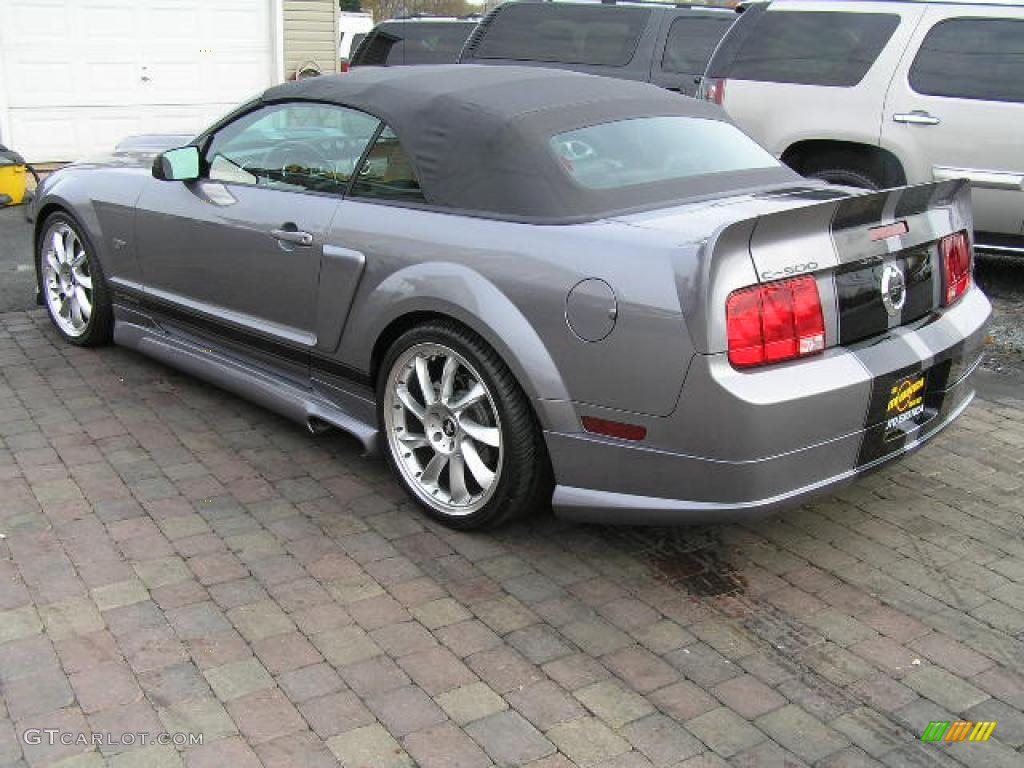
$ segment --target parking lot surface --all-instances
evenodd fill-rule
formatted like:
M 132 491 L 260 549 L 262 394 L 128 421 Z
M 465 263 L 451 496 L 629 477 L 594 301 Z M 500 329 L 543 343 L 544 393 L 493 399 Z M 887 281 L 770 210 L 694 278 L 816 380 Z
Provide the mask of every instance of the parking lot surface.
M 338 434 L 316 436 L 225 393 L 122 349 L 81 350 L 62 344 L 39 309 L 0 315 L 0 766 L 405 766 L 803 766 L 919 765 L 1020 766 L 1024 741 L 1024 452 L 1024 412 L 1012 389 L 974 404 L 960 422 L 922 451 L 819 502 L 750 524 L 671 529 L 613 528 L 563 524 L 541 510 L 532 520 L 488 534 L 456 534 L 423 519 L 378 462 L 359 455 L 355 443 Z M 932 743 L 919 740 L 930 721 L 996 721 L 988 742 Z M 203 735 L 202 745 L 143 745 L 161 732 Z M 52 745 L 37 734 L 43 730 L 100 735 Z
M 32 267 L 32 227 L 25 219 L 25 206 L 0 208 L 0 313 L 15 310 L 27 309 L 34 306 L 34 275 Z

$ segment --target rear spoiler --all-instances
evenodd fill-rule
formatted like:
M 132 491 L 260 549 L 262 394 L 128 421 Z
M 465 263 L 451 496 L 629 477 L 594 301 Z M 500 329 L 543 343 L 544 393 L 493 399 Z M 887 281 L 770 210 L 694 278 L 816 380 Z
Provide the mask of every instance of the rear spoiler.
M 971 211 L 969 182 L 962 178 L 874 192 L 862 193 L 765 214 L 758 217 L 750 237 L 750 255 L 759 280 L 763 282 L 810 272 L 827 270 L 849 262 L 882 258 L 887 254 L 935 241 L 948 234 L 966 229 L 973 245 L 973 220 Z
M 696 285 L 687 289 L 703 299 L 684 311 L 696 346 L 701 352 L 716 353 L 728 349 L 724 324 L 708 321 L 725 307 L 730 292 L 758 283 L 769 282 L 807 274 L 826 274 L 850 262 L 880 259 L 892 253 L 939 240 L 943 236 L 966 229 L 973 246 L 973 226 L 969 181 L 958 179 L 874 192 L 867 192 L 825 185 L 762 193 L 754 197 L 763 203 L 760 211 L 724 225 L 707 243 L 714 257 L 704 260 L 703 272 Z

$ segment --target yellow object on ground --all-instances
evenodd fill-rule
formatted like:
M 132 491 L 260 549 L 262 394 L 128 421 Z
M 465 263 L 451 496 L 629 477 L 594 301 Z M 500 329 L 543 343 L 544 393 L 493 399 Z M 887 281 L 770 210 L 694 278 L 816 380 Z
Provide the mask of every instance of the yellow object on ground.
M 6 149 L 0 145 L 0 202 L 15 205 L 20 204 L 25 196 L 26 186 L 26 168 L 23 158 L 15 152 Z

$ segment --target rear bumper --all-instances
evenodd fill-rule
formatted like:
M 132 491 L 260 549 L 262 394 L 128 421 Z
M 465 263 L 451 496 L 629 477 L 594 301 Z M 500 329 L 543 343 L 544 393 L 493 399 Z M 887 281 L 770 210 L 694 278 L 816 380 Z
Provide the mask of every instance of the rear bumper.
M 643 445 L 581 433 L 545 433 L 557 480 L 553 503 L 557 515 L 573 520 L 627 524 L 664 524 L 719 521 L 755 516 L 819 495 L 914 450 L 953 422 L 967 407 L 975 394 L 971 376 L 979 361 L 991 307 L 981 291 L 974 288 L 954 308 L 927 323 L 857 348 L 836 350 L 822 357 L 747 373 L 735 372 L 721 355 L 699 357 L 692 363 L 677 411 L 663 419 L 636 419 L 648 427 L 648 439 Z M 894 382 L 923 372 L 928 376 L 923 414 L 902 426 L 897 435 L 886 429 L 884 405 Z
M 860 466 L 775 495 L 733 502 L 702 502 L 618 493 L 558 485 L 555 490 L 552 503 L 557 515 L 562 518 L 575 521 L 613 524 L 664 525 L 724 522 L 755 518 L 824 494 L 915 450 L 958 418 L 973 400 L 974 391 L 970 388 L 957 405 L 937 426 L 907 443 L 898 451 Z M 754 473 L 742 465 L 714 466 L 712 476 L 716 482 L 728 482 L 752 491 L 772 484 L 758 481 L 757 474 L 792 471 L 794 462 L 814 462 L 821 451 L 842 450 L 842 446 L 818 446 L 788 460 L 784 457 L 759 462 Z M 692 457 L 680 457 L 692 461 Z

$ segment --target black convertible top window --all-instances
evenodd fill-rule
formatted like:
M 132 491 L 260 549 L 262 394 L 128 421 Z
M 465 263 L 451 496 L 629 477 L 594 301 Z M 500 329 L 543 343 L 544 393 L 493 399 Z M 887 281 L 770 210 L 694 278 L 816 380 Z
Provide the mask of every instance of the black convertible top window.
M 723 121 L 674 116 L 634 118 L 595 125 L 557 134 L 550 141 L 551 146 L 566 169 L 579 184 L 594 189 L 612 189 L 728 172 L 778 167 L 779 161 L 734 126 Z
M 590 65 L 623 66 L 629 64 L 650 15 L 650 9 L 637 7 L 526 3 L 506 5 L 490 18 L 476 43 L 472 56 L 482 59 L 502 59 Z
M 633 118 L 686 117 L 729 124 L 724 112 L 716 105 L 686 98 L 649 84 L 544 68 L 461 64 L 414 68 L 367 67 L 342 75 L 306 79 L 275 86 L 261 96 L 262 103 L 306 100 L 341 104 L 373 115 L 392 128 L 405 154 L 408 170 L 396 164 L 390 179 L 416 180 L 426 205 L 472 215 L 555 223 L 589 220 L 646 208 L 655 208 L 766 185 L 792 183 L 801 177 L 777 163 L 762 168 L 747 163 L 741 169 L 662 178 L 642 174 L 627 185 L 586 186 L 569 175 L 550 145 L 551 137 L 580 129 Z

